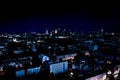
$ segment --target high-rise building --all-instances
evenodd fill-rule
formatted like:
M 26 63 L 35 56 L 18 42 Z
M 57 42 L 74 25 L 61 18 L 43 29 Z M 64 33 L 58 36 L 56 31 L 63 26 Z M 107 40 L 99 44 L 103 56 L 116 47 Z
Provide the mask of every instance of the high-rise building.
M 46 34 L 49 34 L 47 27 L 46 29 Z

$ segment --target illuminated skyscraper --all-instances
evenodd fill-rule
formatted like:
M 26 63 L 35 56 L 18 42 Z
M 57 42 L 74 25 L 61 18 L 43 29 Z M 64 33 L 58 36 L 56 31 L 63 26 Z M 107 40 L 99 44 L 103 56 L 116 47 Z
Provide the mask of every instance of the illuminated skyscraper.
M 49 34 L 47 27 L 46 29 L 46 34 Z

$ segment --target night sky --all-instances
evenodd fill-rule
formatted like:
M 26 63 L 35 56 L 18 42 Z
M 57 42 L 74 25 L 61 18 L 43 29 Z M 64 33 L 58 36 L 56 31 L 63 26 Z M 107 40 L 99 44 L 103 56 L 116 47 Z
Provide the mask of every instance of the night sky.
M 101 28 L 105 29 L 104 30 L 104 31 L 109 32 L 113 31 L 120 32 L 119 28 L 120 24 L 120 6 L 118 2 L 107 0 L 102 1 L 100 0 L 92 0 L 74 1 L 76 0 L 66 2 L 64 1 L 57 1 L 59 0 L 54 1 L 48 0 L 50 1 L 44 0 L 40 2 L 14 2 L 16 3 L 10 2 L 6 2 L 0 3 L 0 32 L 45 32 L 46 27 L 47 28 L 50 30 L 56 28 L 62 28 L 70 29 L 73 31 L 80 31 L 84 32 L 93 31 L 100 31 Z

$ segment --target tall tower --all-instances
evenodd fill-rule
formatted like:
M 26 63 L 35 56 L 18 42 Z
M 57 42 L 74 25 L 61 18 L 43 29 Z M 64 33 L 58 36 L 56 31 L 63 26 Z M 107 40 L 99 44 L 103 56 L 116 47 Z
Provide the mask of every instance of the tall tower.
M 46 34 L 49 34 L 47 27 L 46 29 Z

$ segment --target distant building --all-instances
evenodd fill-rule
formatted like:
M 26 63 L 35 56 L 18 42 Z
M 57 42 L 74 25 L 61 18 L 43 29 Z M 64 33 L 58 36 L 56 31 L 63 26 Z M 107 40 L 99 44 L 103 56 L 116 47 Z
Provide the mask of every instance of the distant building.
M 63 73 L 67 71 L 68 71 L 68 62 L 66 61 L 67 62 L 62 62 L 58 63 L 50 64 L 50 73 L 58 74 L 59 73 Z
M 68 61 L 63 61 L 65 62 L 60 62 L 56 63 L 52 62 L 46 62 L 44 63 L 45 67 L 44 67 L 47 72 L 50 73 L 56 74 L 68 72 Z
M 46 29 L 46 35 L 49 34 L 47 27 Z

